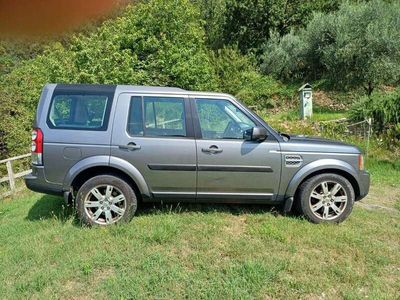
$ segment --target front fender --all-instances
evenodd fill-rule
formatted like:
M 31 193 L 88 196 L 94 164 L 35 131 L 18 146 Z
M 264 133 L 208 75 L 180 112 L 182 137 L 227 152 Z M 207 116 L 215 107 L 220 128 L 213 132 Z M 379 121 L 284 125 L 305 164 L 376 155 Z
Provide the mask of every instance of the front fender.
M 300 184 L 306 177 L 315 172 L 326 170 L 338 170 L 343 171 L 347 173 L 352 176 L 360 187 L 359 179 L 358 181 L 357 171 L 347 162 L 335 159 L 321 159 L 312 162 L 308 164 L 303 167 L 294 175 L 290 181 L 285 194 L 285 198 L 292 197 L 294 196 L 297 189 Z

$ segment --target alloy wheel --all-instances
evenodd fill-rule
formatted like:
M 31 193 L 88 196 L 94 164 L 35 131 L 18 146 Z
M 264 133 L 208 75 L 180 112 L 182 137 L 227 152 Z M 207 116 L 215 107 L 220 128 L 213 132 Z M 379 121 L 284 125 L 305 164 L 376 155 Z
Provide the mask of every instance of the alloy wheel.
M 125 195 L 116 187 L 112 185 L 99 185 L 90 190 L 86 196 L 84 202 L 84 208 L 87 215 L 94 223 L 102 225 L 106 225 L 114 223 L 121 219 L 125 213 L 127 204 Z
M 317 218 L 324 220 L 332 220 L 338 218 L 344 211 L 347 205 L 348 201 L 348 196 L 345 190 L 341 184 L 337 182 L 331 181 L 323 181 L 314 187 L 309 198 L 309 205 L 312 212 Z

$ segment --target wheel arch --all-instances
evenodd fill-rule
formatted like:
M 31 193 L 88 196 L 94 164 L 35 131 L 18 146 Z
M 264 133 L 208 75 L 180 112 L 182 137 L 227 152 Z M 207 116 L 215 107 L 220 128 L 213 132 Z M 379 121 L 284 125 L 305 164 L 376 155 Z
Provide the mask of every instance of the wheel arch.
M 71 186 L 77 188 L 83 184 L 83 182 L 92 177 L 103 174 L 113 174 L 118 176 L 125 180 L 143 197 L 150 197 L 149 189 L 145 180 L 137 168 L 126 161 L 119 158 L 107 156 L 97 156 L 95 157 L 91 157 L 80 161 L 71 168 L 67 174 L 64 181 L 64 190 L 70 190 Z
M 323 160 L 316 161 L 304 167 L 295 174 L 291 180 L 289 184 L 285 194 L 285 198 L 295 197 L 299 187 L 301 186 L 301 184 L 310 178 L 320 174 L 331 173 L 343 176 L 345 178 L 350 182 L 354 190 L 356 200 L 360 194 L 360 184 L 357 179 L 357 174 L 354 168 L 349 164 L 343 161 L 337 160 L 327 159 Z

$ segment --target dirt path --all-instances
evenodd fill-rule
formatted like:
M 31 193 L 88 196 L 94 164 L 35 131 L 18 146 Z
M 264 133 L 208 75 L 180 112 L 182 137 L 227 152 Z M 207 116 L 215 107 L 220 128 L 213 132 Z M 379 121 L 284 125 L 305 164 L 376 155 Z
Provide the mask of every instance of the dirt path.
M 364 208 L 374 210 L 379 209 L 386 210 L 392 212 L 396 212 L 400 213 L 400 212 L 396 207 L 396 203 L 400 203 L 400 188 L 388 185 L 379 186 L 371 186 L 370 192 L 367 197 L 356 203 Z

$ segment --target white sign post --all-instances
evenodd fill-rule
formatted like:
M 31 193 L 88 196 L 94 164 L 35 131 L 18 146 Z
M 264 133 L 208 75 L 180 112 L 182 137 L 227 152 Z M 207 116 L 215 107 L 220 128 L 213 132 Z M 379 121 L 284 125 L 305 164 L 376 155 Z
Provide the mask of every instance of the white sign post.
M 300 103 L 300 115 L 302 120 L 313 117 L 312 116 L 312 88 L 310 84 L 306 82 L 306 84 L 301 87 L 300 87 L 299 91 Z

